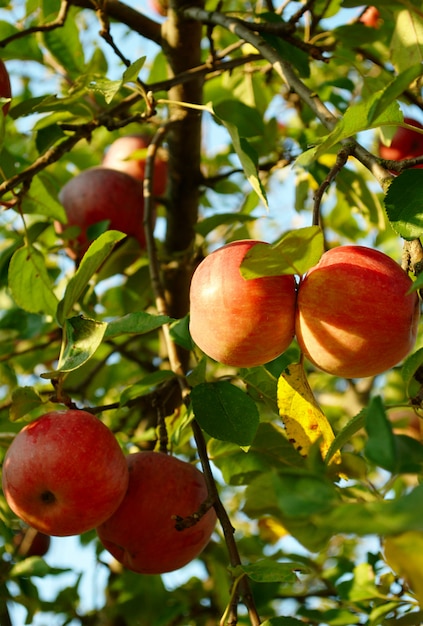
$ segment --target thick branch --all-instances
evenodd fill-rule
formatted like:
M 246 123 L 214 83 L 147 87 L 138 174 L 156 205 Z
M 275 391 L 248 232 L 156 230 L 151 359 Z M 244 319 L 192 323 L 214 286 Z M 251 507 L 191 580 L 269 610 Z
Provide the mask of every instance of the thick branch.
M 318 95 L 307 87 L 296 74 L 290 63 L 284 60 L 272 46 L 267 43 L 261 36 L 257 34 L 245 23 L 217 12 L 212 12 L 190 7 L 184 10 L 184 15 L 203 22 L 220 25 L 252 45 L 261 53 L 264 58 L 270 62 L 274 70 L 288 87 L 297 94 L 304 103 L 308 105 L 325 127 L 329 130 L 334 129 L 338 119 L 320 99 Z M 345 143 L 354 145 L 351 153 L 366 167 L 371 171 L 383 189 L 392 176 L 380 164 L 378 159 L 353 139 L 348 138 Z
M 133 8 L 117 0 L 103 0 L 102 5 L 103 11 L 111 18 L 130 27 L 134 31 L 161 46 L 161 25 Z M 94 10 L 96 9 L 95 3 L 90 0 L 70 0 L 70 4 L 84 8 Z
M 199 111 L 184 107 L 177 103 L 202 104 L 202 96 L 203 79 L 201 76 L 189 82 L 176 84 L 169 89 L 169 99 L 175 103 L 170 106 L 170 118 L 172 125 L 168 135 L 169 157 L 169 184 L 167 226 L 165 241 L 165 250 L 170 263 L 165 271 L 164 278 L 170 315 L 179 318 L 187 314 L 189 303 L 189 286 L 192 269 L 190 261 L 195 235 L 194 227 L 198 218 L 201 148 L 201 115 Z M 167 19 L 163 26 L 163 49 L 167 59 L 169 72 L 171 78 L 201 65 L 201 52 L 202 26 L 199 22 L 181 17 L 178 11 L 181 0 L 175 0 L 170 6 Z

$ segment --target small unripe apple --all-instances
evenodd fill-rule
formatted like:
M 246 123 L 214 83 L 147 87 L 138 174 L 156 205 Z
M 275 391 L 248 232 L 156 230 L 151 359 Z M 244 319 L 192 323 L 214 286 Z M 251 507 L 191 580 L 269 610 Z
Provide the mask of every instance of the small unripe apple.
M 227 244 L 208 255 L 195 270 L 190 287 L 190 332 L 193 340 L 206 355 L 224 364 L 237 367 L 251 367 L 267 363 L 281 354 L 287 349 L 294 337 L 296 290 L 296 283 L 293 275 L 269 276 L 245 280 L 240 273 L 240 266 L 248 251 L 259 242 L 252 240 L 241 240 Z
M 300 284 L 298 292 L 296 323 L 296 333 L 299 345 L 307 358 L 320 369 L 334 375 L 349 378 L 357 378 L 377 375 L 396 365 L 409 353 L 415 343 L 420 312 L 419 298 L 416 292 L 409 292 L 413 282 L 399 265 L 384 253 L 367 247 L 347 245 L 334 248 L 323 254 L 319 263 L 310 270 Z
M 0 97 L 5 98 L 11 98 L 11 87 L 9 75 L 4 63 L 0 58 Z M 4 115 L 7 115 L 10 107 L 10 103 L 5 103 L 2 108 Z
M 423 155 L 423 134 L 419 133 L 407 128 L 399 127 L 394 135 L 390 145 L 379 144 L 379 156 L 384 159 L 400 161 L 406 159 L 418 157 Z M 405 116 L 404 122 L 410 125 L 423 130 L 423 125 L 411 118 Z M 423 168 L 423 165 L 419 165 L 415 168 Z
M 67 224 L 56 223 L 56 227 L 59 233 L 72 226 L 79 227 L 80 231 L 77 237 L 68 242 L 71 255 L 79 259 L 89 247 L 90 241 L 88 229 L 98 223 L 104 221 L 108 222 L 107 228 L 120 231 L 137 239 L 141 248 L 147 247 L 143 222 L 144 214 L 144 205 L 142 184 L 131 176 L 117 170 L 103 167 L 93 167 L 82 172 L 67 182 L 59 193 L 59 199 L 65 210 L 68 220 Z
M 104 547 L 121 563 L 128 569 L 144 574 L 160 574 L 181 568 L 199 555 L 210 540 L 216 523 L 216 515 L 212 507 L 193 525 L 178 531 L 175 527 L 178 517 L 186 518 L 197 513 L 208 496 L 204 475 L 194 466 L 175 457 L 160 452 L 148 451 L 128 455 L 129 485 L 125 498 L 116 512 L 96 530 Z
M 38 556 L 42 557 L 48 552 L 51 542 L 51 537 L 44 533 L 40 532 L 33 528 L 29 527 L 24 530 L 20 530 L 13 538 L 13 542 L 17 549 L 17 553 L 21 556 L 25 557 Z
M 118 170 L 126 173 L 143 182 L 145 178 L 146 152 L 151 140 L 148 136 L 141 134 L 133 134 L 120 137 L 113 142 L 107 150 L 103 159 L 102 166 Z M 166 192 L 168 166 L 163 149 L 159 149 L 154 164 L 153 195 L 158 196 L 162 195 Z M 142 150 L 145 154 L 139 154 Z
M 12 511 L 28 525 L 41 532 L 54 536 L 61 536 L 81 534 L 96 527 L 113 514 L 125 495 L 129 479 L 125 456 L 112 432 L 96 416 L 81 410 L 52 411 L 30 423 L 19 432 L 8 449 L 4 460 L 2 480 L 5 497 Z
M 360 16 L 359 21 L 368 27 L 373 28 L 378 28 L 381 24 L 381 19 L 379 10 L 374 6 L 368 6 L 365 10 Z

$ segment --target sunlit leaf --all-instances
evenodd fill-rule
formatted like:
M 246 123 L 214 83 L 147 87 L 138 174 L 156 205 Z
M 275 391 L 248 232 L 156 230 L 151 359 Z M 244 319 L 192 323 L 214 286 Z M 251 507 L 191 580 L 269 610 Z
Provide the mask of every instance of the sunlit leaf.
M 18 306 L 28 312 L 54 316 L 56 311 L 58 300 L 53 290 L 50 277 L 48 274 L 44 257 L 42 253 L 32 246 L 23 246 L 17 250 L 13 255 L 10 262 L 8 275 L 9 281 L 9 285 L 13 298 Z
M 322 230 L 317 226 L 310 226 L 287 232 L 277 243 L 270 245 L 258 243 L 249 250 L 245 256 L 240 267 L 241 275 L 248 280 L 262 276 L 276 276 L 286 274 L 293 274 L 302 275 L 318 262 L 324 250 L 324 243 Z
M 68 283 L 63 297 L 57 309 L 57 318 L 59 323 L 62 324 L 82 295 L 94 274 L 98 271 L 102 264 L 112 251 L 116 243 L 125 237 L 122 232 L 109 230 L 99 236 L 90 246 L 83 258 L 76 272 Z
M 57 370 L 51 372 L 43 373 L 41 377 L 48 378 L 56 377 L 59 373 L 66 373 L 74 370 L 78 368 L 91 358 L 98 348 L 102 341 L 107 327 L 107 323 L 88 319 L 82 316 L 72 317 L 64 321 L 64 348 L 59 361 Z
M 407 240 L 418 238 L 423 234 L 423 206 L 421 200 L 423 192 L 423 171 L 420 169 L 410 169 L 404 171 L 391 182 L 384 201 L 388 218 L 394 230 L 402 237 Z
M 334 439 L 333 431 L 325 415 L 319 406 L 310 387 L 302 364 L 291 364 L 281 375 L 278 382 L 278 405 L 281 418 L 285 426 L 288 438 L 301 455 L 307 456 L 311 447 L 315 442 L 320 441 L 320 450 L 324 459 Z M 331 462 L 340 463 L 340 455 L 337 451 L 332 457 Z
M 142 334 L 150 332 L 159 328 L 165 324 L 169 323 L 172 319 L 165 315 L 155 315 L 144 312 L 134 312 L 136 313 L 131 313 L 119 319 L 109 322 L 105 334 L 105 338 L 111 338 L 119 336 L 123 334 Z
M 28 387 L 17 387 L 12 394 L 12 402 L 9 413 L 10 420 L 14 421 L 18 420 L 26 415 L 31 411 L 39 407 L 44 403 L 34 388 L 26 386 Z
M 386 538 L 383 544 L 383 550 L 387 563 L 400 578 L 403 578 L 414 592 L 421 607 L 423 607 L 423 579 L 422 575 L 423 567 L 423 531 L 409 531 L 401 534 L 391 536 Z

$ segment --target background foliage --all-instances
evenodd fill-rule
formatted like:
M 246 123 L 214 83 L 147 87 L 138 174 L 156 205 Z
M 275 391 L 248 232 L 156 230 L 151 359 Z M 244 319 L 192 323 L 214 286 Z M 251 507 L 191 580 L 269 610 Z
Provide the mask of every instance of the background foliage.
M 390 137 L 406 113 L 422 120 L 421 71 L 423 44 L 423 11 L 418 0 L 376 1 L 382 19 L 375 29 L 358 21 L 364 6 L 352 0 L 332 0 L 194 3 L 172 0 L 166 18 L 144 4 L 83 0 L 0 0 L 0 54 L 12 77 L 13 98 L 9 116 L 0 118 L 0 212 L 0 437 L 2 457 L 13 436 L 29 420 L 51 409 L 74 405 L 98 413 L 128 451 L 158 446 L 158 427 L 165 419 L 171 452 L 212 472 L 217 485 L 219 523 L 212 541 L 194 567 L 187 567 L 171 587 L 167 579 L 125 572 L 105 555 L 92 532 L 78 540 L 95 553 L 105 586 L 92 609 L 80 604 L 81 582 L 60 587 L 63 571 L 44 557 L 19 558 L 12 538 L 20 524 L 0 497 L 0 624 L 10 626 L 19 604 L 27 623 L 98 626 L 246 624 L 276 626 L 301 624 L 405 626 L 422 622 L 423 452 L 420 429 L 422 340 L 406 363 L 372 379 L 342 380 L 306 366 L 301 375 L 308 402 L 317 401 L 336 436 L 324 460 L 317 440 L 303 457 L 289 443 L 279 414 L 277 388 L 279 375 L 300 360 L 296 342 L 279 358 L 265 366 L 237 371 L 207 360 L 192 344 L 187 329 L 189 279 L 195 266 L 207 252 L 236 238 L 258 238 L 274 243 L 284 238 L 292 263 L 305 272 L 321 254 L 312 226 L 321 222 L 325 247 L 354 242 L 374 246 L 419 272 L 420 255 L 422 171 L 403 165 L 382 162 L 377 156 L 378 137 Z M 104 232 L 78 267 L 69 259 L 53 223 L 65 220 L 58 194 L 65 182 L 82 170 L 98 165 L 113 139 L 141 128 L 152 133 L 154 147 L 163 146 L 169 154 L 169 186 L 159 205 L 155 240 L 144 253 L 128 239 L 112 250 L 120 234 Z M 57 597 L 47 601 L 41 589 L 59 580 Z M 150 156 L 146 184 L 146 207 L 155 167 Z

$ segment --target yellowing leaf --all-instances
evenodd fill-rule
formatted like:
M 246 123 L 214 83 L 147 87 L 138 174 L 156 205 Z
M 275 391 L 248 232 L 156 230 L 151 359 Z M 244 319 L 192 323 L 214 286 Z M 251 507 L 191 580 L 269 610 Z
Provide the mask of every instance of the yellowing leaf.
M 386 561 L 393 570 L 399 577 L 403 578 L 414 592 L 421 607 L 423 608 L 423 532 L 419 531 L 409 531 L 401 534 L 387 537 L 384 542 L 384 553 Z
M 288 534 L 287 530 L 279 521 L 274 518 L 270 517 L 263 517 L 258 521 L 258 525 L 260 536 L 263 540 L 269 543 L 273 544 L 277 543 L 280 539 Z
M 326 417 L 319 406 L 308 383 L 302 363 L 291 364 L 283 373 L 278 380 L 277 400 L 280 416 L 285 426 L 288 438 L 301 455 L 307 456 L 310 448 L 316 441 L 320 440 L 320 450 L 324 459 L 334 438 L 332 429 Z M 339 451 L 332 457 L 332 462 L 339 464 L 341 460 Z

